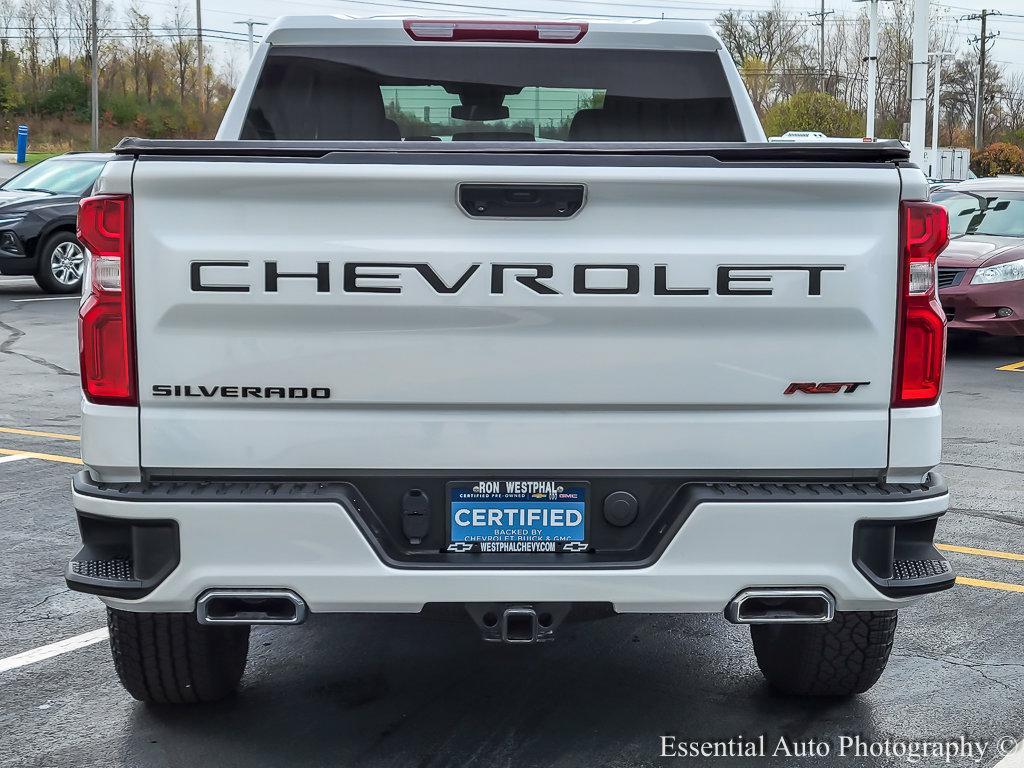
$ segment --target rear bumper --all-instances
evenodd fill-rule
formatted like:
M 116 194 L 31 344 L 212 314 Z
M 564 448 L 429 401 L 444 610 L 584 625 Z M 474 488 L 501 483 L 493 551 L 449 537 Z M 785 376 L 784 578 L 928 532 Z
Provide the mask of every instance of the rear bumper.
M 83 472 L 75 480 L 74 502 L 81 518 L 175 531 L 177 562 L 164 573 L 151 557 L 149 567 L 160 579 L 127 593 L 115 583 L 83 585 L 69 566 L 70 587 L 100 594 L 109 605 L 129 610 L 156 612 L 192 612 L 201 593 L 214 588 L 286 588 L 298 593 L 313 612 L 419 612 L 426 603 L 558 602 L 611 603 L 617 612 L 718 613 L 743 589 L 769 586 L 825 588 L 835 597 L 838 610 L 879 610 L 903 607 L 915 595 L 952 586 L 953 573 L 930 544 L 935 521 L 948 507 L 948 495 L 940 476 L 918 485 L 759 483 L 681 483 L 678 490 L 688 501 L 676 511 L 651 557 L 630 563 L 579 561 L 580 555 L 555 555 L 562 560 L 535 567 L 530 560 L 502 564 L 478 554 L 475 561 L 406 563 L 391 558 L 372 519 L 345 493 L 329 498 L 315 492 L 320 483 L 289 484 L 206 483 L 96 484 Z M 890 566 L 907 558 L 934 563 L 930 574 L 902 582 Z M 129 548 L 123 559 L 138 557 Z
M 35 273 L 37 266 L 37 258 L 33 255 L 0 255 L 0 274 L 7 275 L 29 275 Z
M 978 332 L 1000 336 L 1024 336 L 1024 289 L 1019 281 L 990 284 L 972 285 L 968 283 L 975 271 L 969 269 L 960 285 L 940 290 L 940 300 L 947 316 L 949 329 L 953 330 Z M 996 312 L 1001 308 L 1009 308 L 1012 313 L 1005 317 L 997 317 Z

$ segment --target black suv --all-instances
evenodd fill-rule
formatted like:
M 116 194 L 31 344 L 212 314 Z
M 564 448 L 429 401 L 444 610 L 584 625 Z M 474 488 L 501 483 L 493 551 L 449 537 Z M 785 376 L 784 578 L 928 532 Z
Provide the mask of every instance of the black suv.
M 79 200 L 91 193 L 96 180 L 111 155 L 102 153 L 70 153 L 45 160 L 23 171 L 0 186 L 0 273 L 7 275 L 32 275 L 43 290 L 52 293 L 72 293 L 80 291 L 84 266 L 84 248 L 75 236 L 76 220 Z

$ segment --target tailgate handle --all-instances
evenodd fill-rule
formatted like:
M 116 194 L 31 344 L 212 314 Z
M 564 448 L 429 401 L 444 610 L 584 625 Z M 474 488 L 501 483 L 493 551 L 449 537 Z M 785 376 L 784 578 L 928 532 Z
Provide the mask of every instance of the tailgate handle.
M 527 219 L 550 218 L 571 218 L 582 208 L 585 200 L 585 186 L 580 184 L 475 184 L 463 183 L 458 188 L 458 203 L 468 215 L 475 218 L 523 218 Z

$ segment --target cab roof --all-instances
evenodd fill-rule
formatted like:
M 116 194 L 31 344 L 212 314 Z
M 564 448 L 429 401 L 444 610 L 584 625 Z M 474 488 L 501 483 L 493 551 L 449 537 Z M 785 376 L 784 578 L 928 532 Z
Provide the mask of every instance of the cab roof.
M 268 28 L 264 41 L 274 46 L 307 46 L 347 44 L 368 46 L 377 45 L 465 45 L 464 41 L 415 40 L 405 28 L 405 22 L 443 21 L 448 22 L 471 22 L 475 25 L 537 24 L 542 25 L 578 24 L 587 28 L 578 43 L 560 44 L 568 48 L 573 46 L 621 49 L 666 49 L 700 51 L 715 51 L 721 48 L 721 41 L 708 24 L 699 22 L 652 19 L 628 19 L 620 20 L 573 18 L 462 18 L 438 13 L 427 16 L 411 14 L 400 16 L 357 18 L 340 14 L 280 17 Z M 478 45 L 550 45 L 550 42 L 496 42 L 480 41 Z
M 945 187 L 942 191 L 976 191 L 995 190 L 1015 192 L 1024 192 L 1024 176 L 1016 175 L 1000 175 L 992 177 L 984 177 L 966 180 Z

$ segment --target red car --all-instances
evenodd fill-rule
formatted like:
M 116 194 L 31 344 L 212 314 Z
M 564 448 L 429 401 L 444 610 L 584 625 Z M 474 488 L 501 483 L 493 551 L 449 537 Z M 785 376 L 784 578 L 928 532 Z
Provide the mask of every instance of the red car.
M 1003 176 L 966 181 L 935 192 L 931 199 L 948 209 L 950 225 L 950 243 L 938 260 L 939 297 L 947 317 L 949 330 L 978 332 L 997 336 L 1016 337 L 1018 346 L 1024 351 L 1024 177 Z

